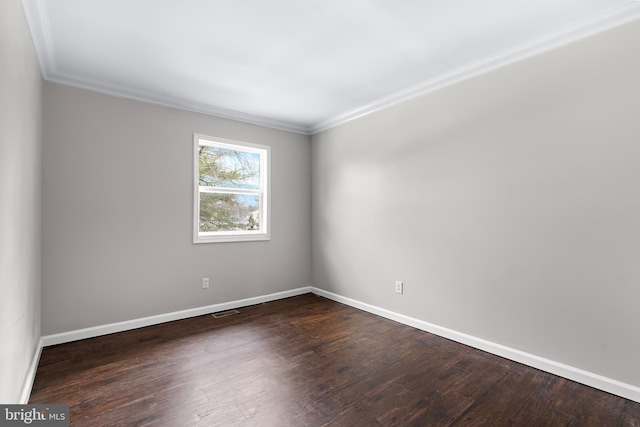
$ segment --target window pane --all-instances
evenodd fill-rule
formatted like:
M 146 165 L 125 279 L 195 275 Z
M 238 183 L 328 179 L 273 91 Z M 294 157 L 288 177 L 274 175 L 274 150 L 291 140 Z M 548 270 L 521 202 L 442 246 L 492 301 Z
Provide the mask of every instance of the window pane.
M 199 228 L 201 232 L 228 231 L 253 230 L 259 230 L 259 195 L 253 195 L 225 194 L 209 193 L 200 193 L 200 223 Z
M 200 145 L 199 148 L 199 186 L 210 186 L 230 188 L 259 189 L 260 181 L 260 155 L 257 153 Z

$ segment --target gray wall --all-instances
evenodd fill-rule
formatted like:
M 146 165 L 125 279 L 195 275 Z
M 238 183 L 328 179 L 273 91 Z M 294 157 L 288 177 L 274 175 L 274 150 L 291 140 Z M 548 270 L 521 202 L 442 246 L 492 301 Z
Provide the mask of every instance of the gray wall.
M 0 346 L 0 403 L 18 403 L 26 375 L 40 339 L 40 184 L 41 128 L 41 80 L 39 67 L 24 15 L 21 2 L 17 0 L 1 0 L 0 5 L 0 334 L 2 338 Z
M 43 149 L 43 335 L 69 331 L 283 291 L 311 285 L 310 200 L 310 137 L 120 98 L 45 82 L 44 90 Z M 272 146 L 272 236 L 270 241 L 193 245 L 192 240 L 192 140 L 194 132 Z M 211 289 L 202 290 L 202 277 L 211 278 Z
M 316 287 L 640 387 L 640 340 L 637 332 L 640 321 L 640 139 L 639 135 L 640 77 L 640 23 L 636 22 L 445 88 L 313 136 L 312 141 L 313 276 Z M 405 281 L 405 295 L 394 294 L 394 280 Z

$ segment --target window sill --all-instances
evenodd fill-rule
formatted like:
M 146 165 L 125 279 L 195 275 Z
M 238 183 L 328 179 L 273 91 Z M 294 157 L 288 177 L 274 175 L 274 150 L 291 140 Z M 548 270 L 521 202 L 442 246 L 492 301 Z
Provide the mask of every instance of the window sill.
M 242 242 L 261 241 L 266 241 L 270 240 L 270 236 L 268 234 L 260 233 L 253 233 L 249 234 L 233 234 L 210 236 L 195 236 L 193 242 L 194 244 L 213 243 Z

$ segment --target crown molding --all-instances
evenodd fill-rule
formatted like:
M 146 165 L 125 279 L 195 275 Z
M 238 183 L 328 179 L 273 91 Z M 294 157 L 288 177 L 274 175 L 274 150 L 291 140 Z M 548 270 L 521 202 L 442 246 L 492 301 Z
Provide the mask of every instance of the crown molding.
M 547 33 L 541 36 L 498 53 L 457 68 L 435 78 L 427 80 L 369 103 L 321 121 L 311 126 L 310 133 L 315 134 L 343 124 L 350 121 L 390 107 L 396 104 L 439 89 L 452 84 L 510 64 L 535 55 L 573 42 L 640 18 L 640 0 L 632 0 L 618 6 L 608 9 L 553 32 Z
M 245 113 L 213 105 L 191 101 L 177 97 L 135 90 L 127 87 L 85 79 L 76 76 L 64 74 L 58 70 L 56 62 L 55 47 L 51 31 L 49 15 L 46 0 L 22 0 L 23 6 L 34 44 L 43 77 L 46 81 L 79 88 L 114 96 L 127 98 L 136 100 L 185 110 L 280 130 L 309 135 L 309 127 L 290 122 Z
M 309 135 L 309 127 L 289 122 L 277 120 L 266 117 L 253 115 L 212 105 L 192 101 L 168 95 L 156 94 L 144 91 L 138 91 L 117 85 L 111 85 L 107 83 L 83 79 L 58 73 L 45 79 L 51 82 L 88 90 L 113 96 L 126 98 L 159 105 L 172 108 L 176 108 L 189 111 L 260 126 L 302 134 Z
M 31 34 L 38 59 L 44 79 L 47 79 L 51 76 L 56 74 L 57 67 L 55 57 L 55 50 L 50 27 L 50 21 L 45 0 L 22 0 L 24 11 Z
M 551 32 L 498 53 L 454 69 L 449 72 L 378 99 L 369 103 L 309 125 L 304 125 L 240 112 L 213 105 L 191 101 L 177 97 L 137 90 L 117 85 L 83 79 L 76 76 L 60 73 L 57 68 L 54 42 L 51 33 L 46 0 L 22 0 L 23 5 L 44 79 L 48 81 L 107 94 L 186 110 L 256 125 L 307 135 L 312 135 L 338 126 L 353 120 L 390 107 L 396 104 L 428 93 L 458 82 L 598 33 L 640 18 L 640 0 L 631 0 L 576 22 L 557 31 Z

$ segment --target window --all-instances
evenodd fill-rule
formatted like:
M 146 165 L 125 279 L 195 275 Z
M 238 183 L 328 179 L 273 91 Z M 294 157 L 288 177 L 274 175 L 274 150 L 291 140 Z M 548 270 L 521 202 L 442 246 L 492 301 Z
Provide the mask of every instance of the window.
M 269 175 L 270 147 L 195 134 L 194 143 L 194 243 L 269 240 Z

